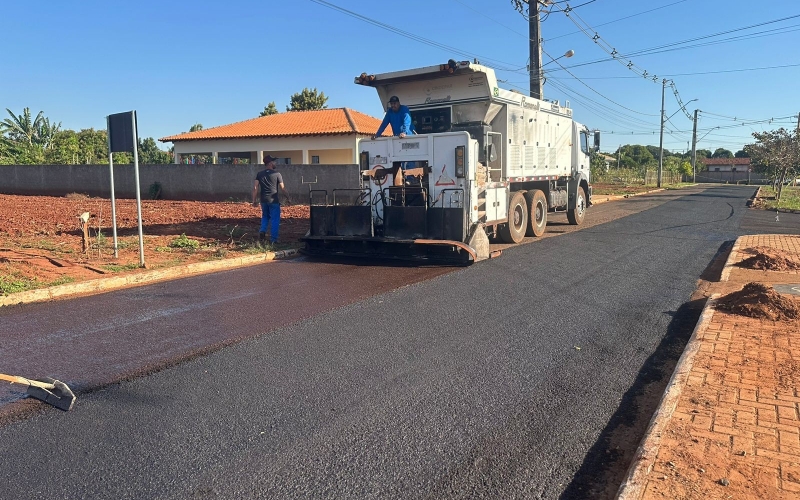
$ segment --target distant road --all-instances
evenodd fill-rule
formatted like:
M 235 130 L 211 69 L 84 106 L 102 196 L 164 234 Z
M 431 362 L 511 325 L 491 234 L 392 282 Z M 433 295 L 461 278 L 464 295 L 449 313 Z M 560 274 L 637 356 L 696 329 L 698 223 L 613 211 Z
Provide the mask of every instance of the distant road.
M 555 222 L 548 230 L 562 235 L 507 249 L 502 257 L 463 269 L 348 266 L 297 261 L 270 264 L 79 299 L 0 310 L 0 331 L 37 332 L 21 339 L 5 334 L 1 359 L 16 369 L 51 366 L 74 371 L 66 378 L 86 387 L 178 362 L 170 368 L 80 396 L 73 412 L 46 411 L 0 427 L 0 498 L 582 498 L 611 444 L 605 441 L 636 412 L 628 407 L 638 390 L 666 374 L 651 369 L 666 344 L 676 359 L 693 325 L 686 321 L 685 304 L 714 255 L 738 236 L 752 188 L 729 186 L 661 193 L 594 207 L 586 218 L 596 224 L 579 229 Z M 767 224 L 746 216 L 749 233 Z M 212 348 L 232 339 L 244 339 L 219 351 Z M 207 355 L 179 363 L 190 351 Z

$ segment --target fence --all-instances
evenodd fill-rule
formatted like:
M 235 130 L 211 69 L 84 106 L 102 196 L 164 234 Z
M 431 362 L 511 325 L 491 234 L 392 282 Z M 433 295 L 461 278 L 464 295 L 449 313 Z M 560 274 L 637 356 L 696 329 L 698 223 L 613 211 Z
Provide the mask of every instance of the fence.
M 162 198 L 177 200 L 222 201 L 231 200 L 250 200 L 255 176 L 265 166 L 252 164 L 235 165 L 229 164 L 185 165 L 168 164 L 164 165 L 139 165 L 140 187 L 143 198 L 147 198 L 150 187 L 159 184 Z M 73 192 L 102 197 L 110 197 L 110 174 L 108 165 L 0 165 L 0 193 L 7 194 L 63 196 Z M 359 184 L 359 166 L 354 164 L 348 165 L 279 165 L 276 170 L 281 173 L 287 190 L 292 198 L 299 203 L 308 203 L 310 189 L 326 190 L 330 193 L 334 189 L 357 188 Z M 134 165 L 114 165 L 115 195 L 121 198 L 135 198 Z

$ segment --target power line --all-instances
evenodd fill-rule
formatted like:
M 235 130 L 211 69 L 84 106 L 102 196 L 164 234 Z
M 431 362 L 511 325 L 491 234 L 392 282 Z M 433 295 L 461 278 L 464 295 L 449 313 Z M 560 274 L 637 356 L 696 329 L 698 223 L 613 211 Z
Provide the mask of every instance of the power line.
M 693 38 L 649 48 L 636 50 L 625 54 L 618 54 L 614 48 L 614 53 L 609 53 L 613 59 L 599 59 L 569 66 L 569 68 L 580 67 L 618 59 L 621 58 L 627 59 L 631 57 L 649 55 L 675 50 L 681 50 L 685 48 L 693 48 L 697 46 L 701 46 L 704 44 L 688 47 L 683 47 L 675 49 L 661 50 L 670 47 L 672 47 L 727 34 L 738 32 L 756 27 L 779 22 L 800 17 L 800 14 L 742 27 Z M 728 41 L 734 41 L 754 37 L 752 33 L 730 38 Z M 785 30 L 790 27 L 776 28 L 776 30 Z M 707 44 L 720 43 L 722 41 L 715 41 Z M 798 26 L 794 24 L 792 27 Z
M 711 71 L 687 73 L 669 74 L 661 75 L 664 77 L 687 76 L 694 76 L 715 74 L 766 70 L 787 68 L 800 66 L 800 64 L 791 64 L 787 65 L 782 65 L 765 67 L 724 70 Z M 581 77 L 585 80 L 627 79 L 638 79 L 638 76 L 611 76 L 607 77 Z M 572 68 L 576 66 L 566 66 Z M 609 61 L 608 59 L 604 59 L 604 61 Z
M 689 0 L 681 0 L 659 7 L 654 8 L 649 10 L 627 16 L 600 24 L 596 25 L 598 27 L 604 26 L 649 13 L 688 1 Z M 581 33 L 581 31 L 580 30 L 569 33 L 560 35 L 553 37 L 548 38 L 549 41 L 568 36 Z
M 400 29 L 394 26 L 384 23 L 378 21 L 323 0 L 310 0 L 313 2 L 323 6 L 342 13 L 396 34 L 427 45 L 454 53 L 459 54 L 468 58 L 478 58 L 509 66 L 514 66 L 514 64 L 487 57 L 482 56 L 472 53 L 428 39 Z M 505 71 L 512 71 L 506 67 Z
M 568 73 L 574 77 L 578 82 L 585 86 L 593 92 L 597 94 L 601 97 L 618 106 L 631 112 L 645 116 L 656 116 L 658 115 L 649 114 L 640 112 L 627 107 L 607 97 L 584 82 L 579 78 L 573 74 L 551 56 L 542 48 L 542 52 L 555 61 L 557 65 L 558 65 Z

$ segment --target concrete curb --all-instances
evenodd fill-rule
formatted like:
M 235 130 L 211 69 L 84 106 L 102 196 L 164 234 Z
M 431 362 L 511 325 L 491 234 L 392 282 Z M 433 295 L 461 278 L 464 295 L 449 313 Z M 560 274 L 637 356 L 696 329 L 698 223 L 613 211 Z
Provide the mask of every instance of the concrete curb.
M 721 273 L 720 282 L 728 282 L 732 268 L 734 264 L 734 257 L 738 263 L 739 258 L 739 254 L 740 242 L 741 238 L 737 238 L 732 248 Z
M 720 294 L 713 294 L 705 305 L 700 318 L 667 386 L 657 409 L 651 420 L 644 437 L 635 454 L 625 479 L 618 490 L 616 500 L 637 500 L 642 497 L 647 481 L 647 475 L 651 472 L 659 450 L 661 437 L 672 416 L 684 388 L 693 365 L 694 358 L 698 351 L 701 343 L 698 338 L 707 328 L 715 311 L 713 307 Z M 724 282 L 728 280 L 734 257 L 738 253 L 739 243 L 741 238 L 737 238 L 725 264 L 719 281 Z
M 592 205 L 601 204 L 608 202 L 621 200 L 636 196 L 641 196 L 657 192 L 664 191 L 664 188 L 658 188 L 644 192 L 622 195 L 592 195 Z
M 290 249 L 273 252 L 266 252 L 262 254 L 189 264 L 148 271 L 144 271 L 118 276 L 90 280 L 73 284 L 59 285 L 47 288 L 26 291 L 0 297 L 0 307 L 26 303 L 40 302 L 77 295 L 99 293 L 134 286 L 139 286 L 156 282 L 247 266 L 294 257 L 298 254 L 298 249 Z

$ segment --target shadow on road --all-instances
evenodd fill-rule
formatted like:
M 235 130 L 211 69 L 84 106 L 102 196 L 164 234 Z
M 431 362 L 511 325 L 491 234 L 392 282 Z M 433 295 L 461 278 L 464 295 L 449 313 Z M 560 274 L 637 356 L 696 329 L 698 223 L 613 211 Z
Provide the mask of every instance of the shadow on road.
M 680 306 L 677 311 L 668 311 L 672 316 L 667 332 L 654 352 L 645 362 L 631 387 L 624 395 L 617 409 L 595 443 L 588 452 L 574 478 L 561 496 L 560 500 L 595 499 L 613 499 L 627 472 L 635 453 L 660 402 L 667 385 L 700 317 L 707 300 L 702 294 L 695 293 L 689 301 Z M 732 240 L 722 243 L 713 259 L 700 276 L 699 291 L 703 281 L 716 282 L 720 280 L 722 270 L 733 245 Z

